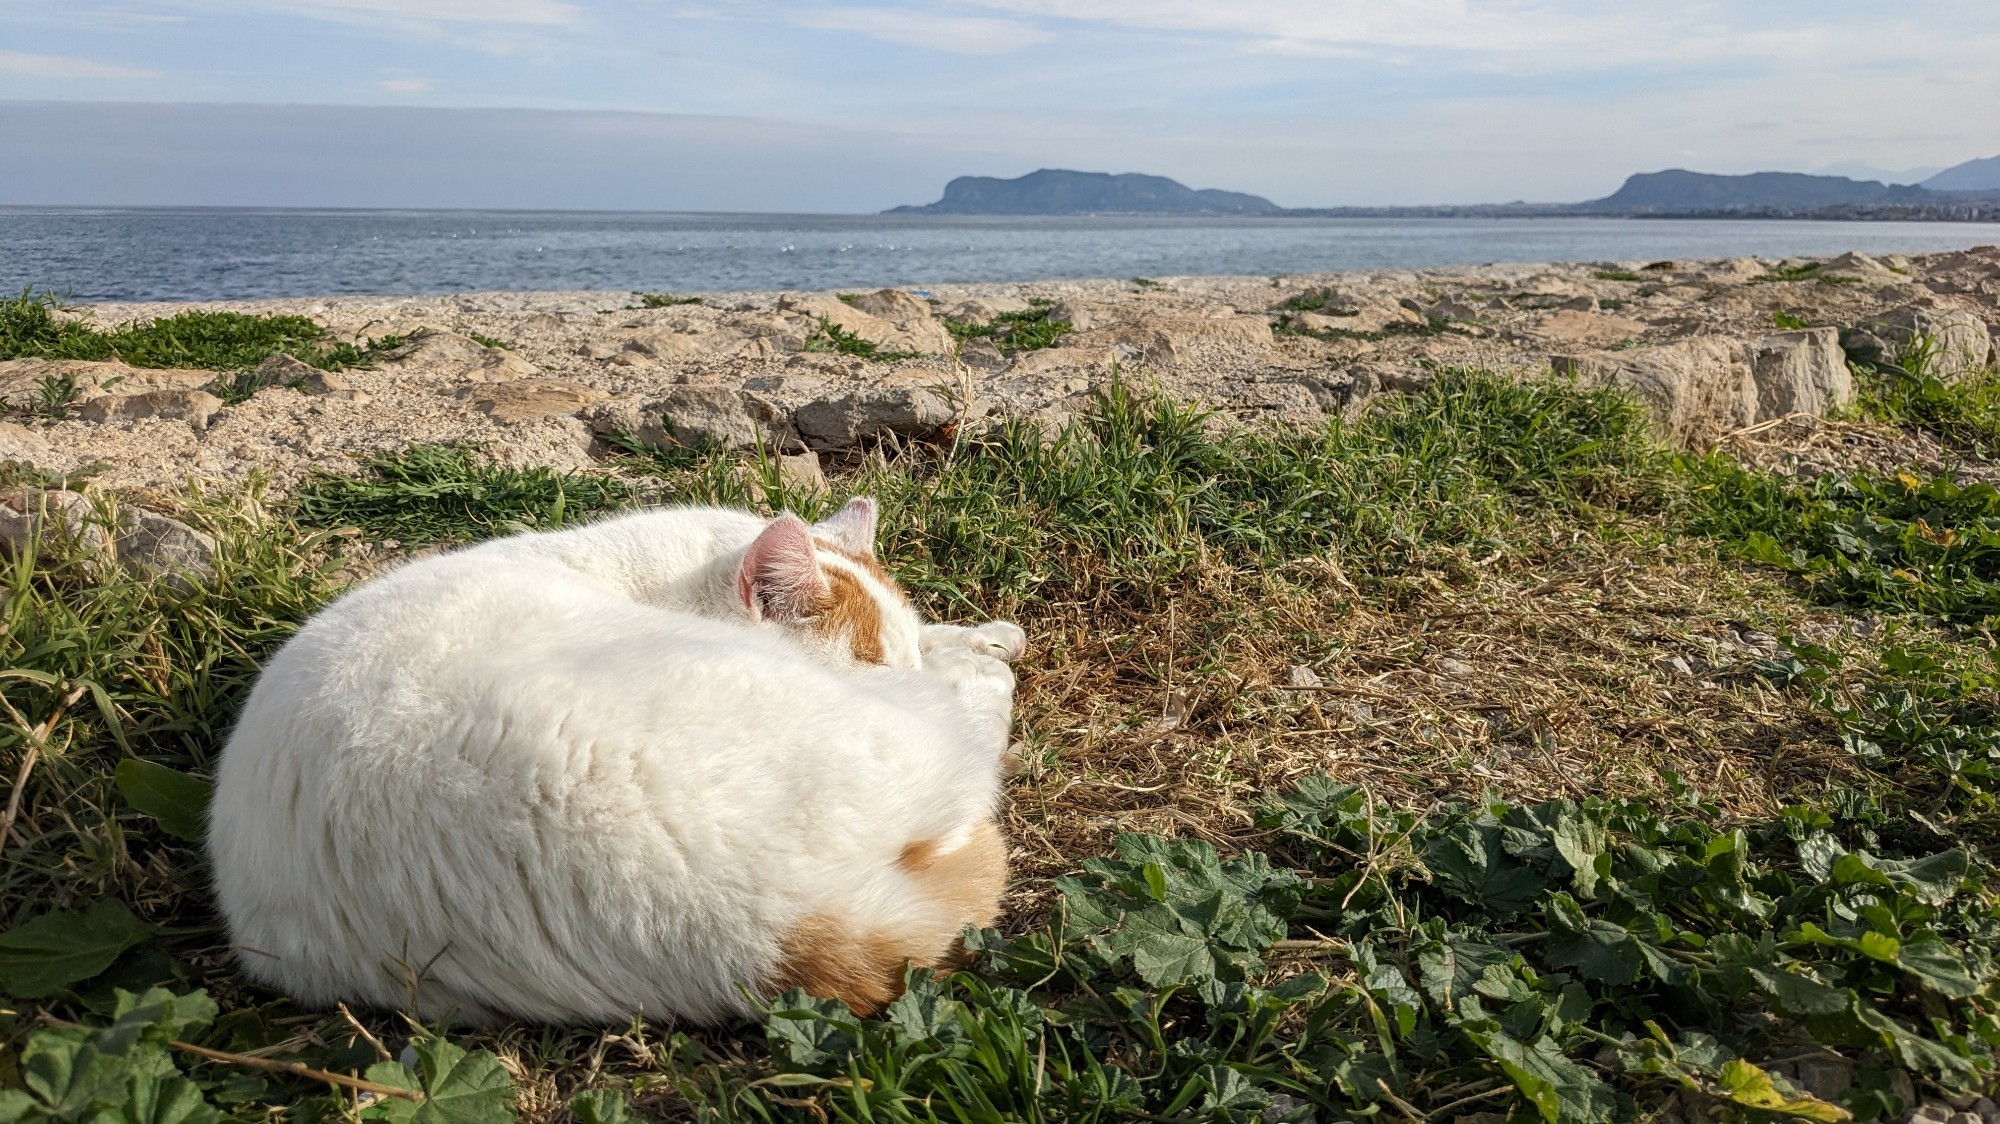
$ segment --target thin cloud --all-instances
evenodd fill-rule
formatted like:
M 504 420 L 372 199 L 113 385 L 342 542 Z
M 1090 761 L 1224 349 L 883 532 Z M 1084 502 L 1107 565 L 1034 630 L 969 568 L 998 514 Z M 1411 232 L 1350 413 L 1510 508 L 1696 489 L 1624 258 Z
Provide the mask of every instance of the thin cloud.
M 891 43 L 965 54 L 1002 54 L 1052 40 L 1053 34 L 1024 22 L 987 17 L 938 15 L 901 9 L 881 8 L 835 8 L 803 13 L 796 22 L 815 29 L 856 32 Z
M 66 56 L 34 54 L 0 50 L 0 73 L 29 77 L 57 79 L 144 79 L 156 77 L 158 72 L 147 69 L 129 67 Z
M 163 0 L 159 6 L 211 10 L 261 11 L 345 23 L 383 23 L 401 25 L 450 23 L 543 26 L 573 25 L 582 21 L 583 9 L 567 0 Z
M 435 89 L 436 83 L 431 79 L 420 77 L 403 77 L 382 80 L 378 84 L 379 88 L 392 93 L 411 95 L 429 93 Z

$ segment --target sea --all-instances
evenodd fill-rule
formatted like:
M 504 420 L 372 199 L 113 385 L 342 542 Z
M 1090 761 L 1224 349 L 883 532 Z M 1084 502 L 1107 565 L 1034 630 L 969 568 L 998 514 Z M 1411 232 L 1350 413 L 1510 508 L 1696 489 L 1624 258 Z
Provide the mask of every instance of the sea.
M 491 211 L 0 207 L 0 293 L 47 290 L 74 301 L 215 300 L 360 294 L 403 295 L 490 291 L 615 290 L 678 293 L 747 290 L 817 290 L 1091 278 L 1290 274 L 1518 262 L 1825 256 L 1847 251 L 1921 253 L 2000 243 L 2000 224 L 1583 218 L 1488 219 L 849 215 Z

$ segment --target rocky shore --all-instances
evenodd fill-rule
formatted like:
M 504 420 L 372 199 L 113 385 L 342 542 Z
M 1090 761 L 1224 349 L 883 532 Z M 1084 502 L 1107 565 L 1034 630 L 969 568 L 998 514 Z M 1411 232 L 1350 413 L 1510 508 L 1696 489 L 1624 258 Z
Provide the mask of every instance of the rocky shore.
M 924 439 L 1008 415 L 1060 426 L 1114 376 L 1217 408 L 1220 421 L 1312 423 L 1419 384 L 1438 366 L 1473 366 L 1531 374 L 1555 370 L 1637 391 L 1675 441 L 1699 448 L 1778 419 L 1823 416 L 1853 393 L 1849 359 L 1896 360 L 1920 340 L 1945 378 L 1990 364 L 2000 323 L 2000 247 L 1924 256 L 1793 261 L 1606 262 L 1269 277 L 1206 277 L 962 286 L 852 294 L 753 292 L 641 297 L 624 291 L 275 300 L 202 305 L 98 304 L 64 313 L 103 326 L 201 308 L 308 315 L 343 340 L 376 344 L 364 365 L 324 372 L 282 355 L 265 361 L 243 396 L 243 375 L 31 357 L 0 362 L 0 395 L 14 409 L 0 429 L 0 456 L 63 474 L 94 466 L 100 487 L 174 492 L 192 481 L 237 484 L 259 474 L 279 493 L 315 471 L 354 472 L 358 459 L 415 443 L 474 444 L 509 462 L 581 469 L 615 449 L 607 439 L 769 446 L 796 457 L 802 470 L 889 438 Z M 59 410 L 28 410 L 51 381 L 74 391 Z

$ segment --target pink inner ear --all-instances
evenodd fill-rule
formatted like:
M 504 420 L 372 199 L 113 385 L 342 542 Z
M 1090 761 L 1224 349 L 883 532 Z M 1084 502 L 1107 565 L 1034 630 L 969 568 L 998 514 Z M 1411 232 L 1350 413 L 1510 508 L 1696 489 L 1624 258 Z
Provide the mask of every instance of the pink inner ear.
M 863 496 L 853 498 L 833 515 L 815 525 L 814 530 L 831 539 L 843 549 L 851 553 L 872 557 L 878 517 L 878 508 L 874 498 Z
M 827 583 L 814 553 L 809 527 L 797 516 L 787 513 L 768 526 L 750 545 L 738 570 L 738 598 L 753 620 L 795 620 L 805 616 L 829 595 Z

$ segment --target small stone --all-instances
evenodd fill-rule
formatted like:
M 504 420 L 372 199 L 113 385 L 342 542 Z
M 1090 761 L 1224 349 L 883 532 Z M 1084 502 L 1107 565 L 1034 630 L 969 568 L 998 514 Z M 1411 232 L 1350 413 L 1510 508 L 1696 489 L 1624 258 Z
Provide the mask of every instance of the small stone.
M 677 387 L 652 400 L 623 399 L 598 406 L 586 416 L 593 431 L 602 436 L 623 436 L 650 448 L 684 448 L 710 446 L 731 450 L 784 446 L 790 439 L 778 422 L 778 412 L 760 396 L 730 387 Z
M 1288 686 L 1296 688 L 1315 688 L 1323 685 L 1323 680 L 1313 669 L 1304 665 L 1295 665 L 1289 669 L 1287 681 Z
M 32 463 L 49 455 L 54 451 L 46 440 L 27 427 L 12 422 L 0 422 L 0 459 Z
M 110 509 L 109 515 L 88 497 L 65 489 L 0 495 L 0 543 L 15 553 L 33 543 L 42 551 L 64 545 L 88 553 L 101 552 L 137 576 L 160 579 L 181 592 L 213 577 L 215 546 L 212 537 L 166 515 L 131 506 Z
M 890 434 L 923 438 L 935 434 L 956 417 L 948 401 L 928 388 L 899 387 L 878 387 L 854 391 L 836 398 L 822 399 L 798 408 L 793 418 L 799 432 L 813 448 L 827 450 L 848 448 L 867 440 Z
M 1908 1119 L 1911 1124 L 1950 1124 L 1950 1119 L 1953 1114 L 1950 1106 L 1941 1102 L 1932 1101 L 1921 1104 L 1913 1111 Z
M 1979 1116 L 1969 1111 L 1954 1112 L 1947 1120 L 1945 1124 L 1985 1124 Z
M 1853 1067 L 1844 1060 L 1813 1058 L 1800 1061 L 1797 1065 L 1797 1074 L 1795 1081 L 1799 1088 L 1813 1096 L 1825 1100 L 1837 1099 L 1851 1087 L 1853 1080 Z
M 1091 329 L 1097 325 L 1097 320 L 1090 309 L 1068 301 L 1054 303 L 1044 316 L 1049 322 L 1067 324 L 1072 330 L 1081 331 Z
M 1471 677 L 1476 673 L 1476 669 L 1470 664 L 1461 659 L 1446 657 L 1440 660 L 1438 665 L 1439 669 L 1443 674 L 1457 678 Z
M 1988 1097 L 1983 1096 L 1976 1099 L 1970 1107 L 1969 1111 L 1978 1116 L 1984 1124 L 2000 1124 L 2000 1104 Z
M 809 492 L 824 492 L 829 490 L 829 485 L 821 466 L 817 453 L 809 449 L 801 453 L 779 455 L 778 460 L 779 479 L 789 488 Z
M 212 537 L 165 515 L 130 506 L 119 509 L 119 531 L 114 545 L 120 565 L 140 576 L 160 578 L 182 592 L 214 578 L 215 543 Z
M 1686 657 L 1676 655 L 1671 657 L 1664 657 L 1654 662 L 1655 668 L 1661 672 L 1683 676 L 1692 676 L 1695 672 Z

